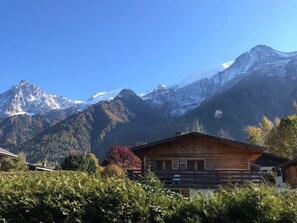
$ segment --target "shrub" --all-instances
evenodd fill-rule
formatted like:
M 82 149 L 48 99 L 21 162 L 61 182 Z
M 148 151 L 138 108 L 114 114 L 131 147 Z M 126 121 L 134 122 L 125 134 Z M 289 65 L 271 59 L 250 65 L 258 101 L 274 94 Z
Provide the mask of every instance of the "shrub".
M 30 172 L 11 174 L 0 173 L 0 222 L 124 222 L 162 222 L 164 217 L 177 206 L 177 199 L 173 199 L 164 192 L 145 191 L 139 183 L 133 182 L 126 179 L 108 178 L 99 178 L 95 175 L 91 175 L 82 172 L 60 171 L 50 173 L 40 172 Z
M 276 188 L 266 185 L 256 185 L 252 184 L 247 187 L 223 188 L 207 196 L 201 195 L 201 194 L 197 196 L 190 201 L 178 207 L 176 211 L 170 217 L 170 221 L 175 222 L 195 222 L 228 223 L 232 222 L 245 223 L 255 222 L 260 223 L 282 223 L 297 222 L 297 213 L 296 204 L 297 206 L 296 192 L 288 192 L 282 193 Z
M 1 157 L 0 160 L 0 170 L 9 172 L 18 171 L 23 171 L 27 169 L 26 165 L 25 164 L 25 154 L 23 153 L 19 153 L 17 158 L 7 157 Z
M 97 172 L 99 167 L 98 162 L 94 154 L 89 154 L 86 156 L 83 154 L 73 154 L 68 156 L 67 156 L 61 165 L 62 169 L 65 170 L 76 170 L 86 172 L 93 173 Z
M 159 178 L 152 172 L 150 171 L 148 171 L 141 180 L 140 182 L 144 185 L 146 185 L 156 188 L 163 189 L 163 185 Z
M 0 222 L 99 222 L 137 222 L 141 223 L 150 222 L 174 222 L 222 223 L 245 223 L 249 222 L 262 223 L 297 223 L 297 193 L 293 191 L 287 191 L 281 192 L 275 188 L 265 185 L 251 185 L 247 187 L 223 188 L 207 196 L 199 193 L 194 198 L 187 200 L 166 190 L 149 185 L 131 181 L 125 178 L 118 178 L 114 177 L 106 178 L 98 175 L 75 171 L 56 171 L 52 172 L 22 172 L 10 173 L 4 172 L 0 173 Z
M 106 178 L 110 177 L 121 178 L 125 178 L 126 174 L 125 170 L 119 166 L 113 164 L 111 165 L 110 165 L 106 167 L 102 170 L 101 175 L 104 177 L 108 177 Z

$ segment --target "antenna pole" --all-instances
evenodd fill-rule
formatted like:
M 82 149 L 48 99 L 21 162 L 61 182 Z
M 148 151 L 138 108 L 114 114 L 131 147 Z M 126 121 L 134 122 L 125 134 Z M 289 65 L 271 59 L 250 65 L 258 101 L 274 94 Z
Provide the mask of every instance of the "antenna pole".
M 222 111 L 220 110 L 215 110 L 215 115 L 214 113 L 215 118 L 219 119 L 218 120 L 218 137 L 221 138 L 221 123 Z

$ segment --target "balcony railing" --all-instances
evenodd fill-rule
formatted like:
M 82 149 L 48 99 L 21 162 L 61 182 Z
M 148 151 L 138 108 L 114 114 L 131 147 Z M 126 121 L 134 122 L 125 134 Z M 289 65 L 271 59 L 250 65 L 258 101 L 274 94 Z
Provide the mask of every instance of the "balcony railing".
M 152 171 L 164 184 L 167 187 L 216 187 L 221 185 L 225 185 L 244 184 L 248 182 L 260 183 L 265 182 L 266 171 L 237 170 L 219 170 L 197 171 L 189 171 L 191 170 L 183 171 L 160 170 L 156 171 Z M 128 172 L 128 177 L 133 180 L 138 180 L 145 175 L 146 171 L 138 170 L 132 170 Z

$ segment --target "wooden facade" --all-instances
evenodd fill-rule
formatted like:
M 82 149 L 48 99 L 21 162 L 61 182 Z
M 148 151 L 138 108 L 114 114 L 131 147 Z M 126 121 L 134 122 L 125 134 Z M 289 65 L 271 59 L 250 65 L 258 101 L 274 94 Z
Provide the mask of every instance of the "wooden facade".
M 281 170 L 284 182 L 289 185 L 293 188 L 297 188 L 297 160 L 293 160 L 275 168 L 277 170 Z
M 257 146 L 207 135 L 198 133 L 190 133 L 132 148 L 132 150 L 142 161 L 142 171 L 132 171 L 128 172 L 130 179 L 136 179 L 144 174 L 149 170 L 155 173 L 168 188 L 207 188 L 216 187 L 221 185 L 243 183 L 247 181 L 252 181 L 258 183 L 263 182 L 265 177 L 265 171 L 251 169 L 251 164 L 261 155 L 265 148 Z
M 191 171 L 218 170 L 251 170 L 251 165 L 262 153 L 265 148 L 238 142 L 198 133 L 190 133 L 187 134 L 160 141 L 137 147 L 132 148 L 132 150 L 142 161 L 142 169 L 147 170 L 149 169 L 153 171 L 166 170 L 186 171 L 187 170 Z

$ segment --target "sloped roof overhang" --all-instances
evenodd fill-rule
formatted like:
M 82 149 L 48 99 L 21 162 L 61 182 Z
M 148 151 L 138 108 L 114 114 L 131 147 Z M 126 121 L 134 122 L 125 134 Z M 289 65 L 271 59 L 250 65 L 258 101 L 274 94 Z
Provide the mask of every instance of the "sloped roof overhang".
M 229 144 L 242 147 L 247 149 L 252 150 L 263 153 L 267 148 L 262 146 L 259 146 L 242 142 L 237 141 L 218 137 L 204 134 L 195 132 L 193 132 L 191 133 L 185 134 L 169 138 L 153 142 L 144 145 L 133 147 L 132 146 L 131 150 L 136 152 L 137 151 L 148 149 L 154 146 L 156 146 L 172 142 L 179 141 L 183 140 L 190 137 L 200 137 L 205 138 L 222 143 Z

